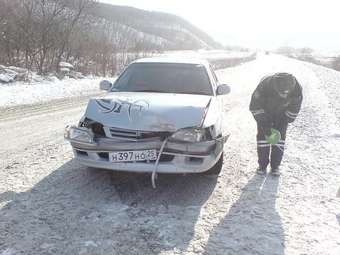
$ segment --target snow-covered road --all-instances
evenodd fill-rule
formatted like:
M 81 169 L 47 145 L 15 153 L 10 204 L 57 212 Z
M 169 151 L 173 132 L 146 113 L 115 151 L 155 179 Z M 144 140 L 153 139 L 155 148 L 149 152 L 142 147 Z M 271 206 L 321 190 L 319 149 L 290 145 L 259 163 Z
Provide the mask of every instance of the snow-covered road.
M 223 171 L 218 179 L 200 175 L 188 176 L 160 175 L 156 191 L 151 188 L 149 176 L 89 170 L 72 161 L 71 147 L 63 140 L 63 127 L 78 120 L 84 108 L 84 102 L 61 102 L 53 107 L 47 105 L 0 113 L 0 247 L 0 254 L 116 254 L 327 254 L 340 255 L 340 199 L 334 197 L 340 185 L 340 73 L 321 67 L 278 56 L 259 56 L 257 60 L 218 72 L 220 80 L 232 86 L 232 94 L 225 97 L 225 128 L 232 134 L 225 148 L 225 160 Z M 304 100 L 301 114 L 288 130 L 287 146 L 280 178 L 255 176 L 256 160 L 255 123 L 248 109 L 251 93 L 264 75 L 279 71 L 291 72 L 297 77 L 304 89 Z

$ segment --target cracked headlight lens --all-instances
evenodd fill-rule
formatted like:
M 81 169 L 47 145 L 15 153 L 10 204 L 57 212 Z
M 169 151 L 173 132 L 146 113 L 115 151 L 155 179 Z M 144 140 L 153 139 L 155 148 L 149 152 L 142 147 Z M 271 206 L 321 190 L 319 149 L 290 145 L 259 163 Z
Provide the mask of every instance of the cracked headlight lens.
M 189 128 L 191 129 L 183 129 L 179 130 L 173 134 L 170 138 L 173 140 L 185 142 L 190 142 L 194 143 L 195 142 L 199 142 L 203 140 L 205 136 L 205 130 L 201 129 L 193 129 Z
M 93 136 L 90 132 L 89 130 L 80 128 L 72 127 L 66 127 L 65 132 L 65 138 L 68 139 L 77 141 L 81 142 L 92 143 L 93 141 Z

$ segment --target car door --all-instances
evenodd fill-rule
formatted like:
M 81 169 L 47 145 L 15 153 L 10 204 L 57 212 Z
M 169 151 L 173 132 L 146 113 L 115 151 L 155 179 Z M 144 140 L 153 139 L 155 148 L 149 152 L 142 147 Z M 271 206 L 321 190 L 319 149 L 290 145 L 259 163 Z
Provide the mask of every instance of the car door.
M 209 65 L 209 71 L 213 88 L 214 92 L 214 96 L 213 100 L 215 101 L 214 105 L 216 105 L 216 109 L 214 106 L 214 115 L 215 113 L 218 117 L 217 116 L 215 126 L 216 130 L 216 133 L 222 134 L 223 136 L 223 96 L 217 96 L 216 92 L 217 88 L 220 83 L 219 82 L 216 74 L 213 69 L 211 65 Z

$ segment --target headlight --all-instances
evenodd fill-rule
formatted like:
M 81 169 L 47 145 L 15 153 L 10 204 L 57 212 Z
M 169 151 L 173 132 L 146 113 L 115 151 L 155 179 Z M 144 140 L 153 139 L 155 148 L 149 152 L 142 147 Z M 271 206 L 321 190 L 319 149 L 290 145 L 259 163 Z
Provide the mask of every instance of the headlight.
M 205 136 L 205 130 L 201 129 L 197 129 L 192 128 L 188 129 L 182 129 L 174 133 L 170 138 L 172 140 L 187 142 L 199 142 L 203 140 Z
M 81 142 L 89 143 L 93 143 L 93 136 L 91 132 L 87 129 L 83 128 L 71 127 L 67 126 L 69 127 L 66 127 L 64 136 L 66 139 L 73 140 Z

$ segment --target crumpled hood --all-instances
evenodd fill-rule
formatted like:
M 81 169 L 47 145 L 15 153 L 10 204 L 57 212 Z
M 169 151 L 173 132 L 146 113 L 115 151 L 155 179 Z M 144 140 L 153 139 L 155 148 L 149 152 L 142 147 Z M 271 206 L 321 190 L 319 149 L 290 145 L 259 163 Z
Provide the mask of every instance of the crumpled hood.
M 147 131 L 166 131 L 173 132 L 182 128 L 199 126 L 204 118 L 205 110 L 209 103 L 212 97 L 204 95 L 173 94 L 163 93 L 126 92 L 125 92 L 112 92 L 101 98 L 90 99 L 86 110 L 85 117 L 101 123 L 105 126 L 125 129 Z

